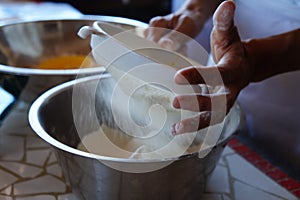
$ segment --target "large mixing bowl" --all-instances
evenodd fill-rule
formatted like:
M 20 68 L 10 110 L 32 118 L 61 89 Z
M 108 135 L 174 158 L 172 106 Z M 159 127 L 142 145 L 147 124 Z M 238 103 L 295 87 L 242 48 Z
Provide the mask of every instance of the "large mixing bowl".
M 93 200 L 118 199 L 183 199 L 199 199 L 205 187 L 206 182 L 209 176 L 214 169 L 226 144 L 238 131 L 241 119 L 241 112 L 237 104 L 227 116 L 220 139 L 217 143 L 206 156 L 202 157 L 201 154 L 206 154 L 208 149 L 203 149 L 204 152 L 196 152 L 177 157 L 171 157 L 163 159 L 145 159 L 119 158 L 106 156 L 102 156 L 82 151 L 76 149 L 77 145 L 81 142 L 81 138 L 85 135 L 97 129 L 98 122 L 106 118 L 92 118 L 93 109 L 96 107 L 96 112 L 100 114 L 106 112 L 105 116 L 110 117 L 107 111 L 107 106 L 104 102 L 110 101 L 112 91 L 111 86 L 112 78 L 108 75 L 103 74 L 101 78 L 97 76 L 86 77 L 71 81 L 57 86 L 43 94 L 32 104 L 29 114 L 29 119 L 31 126 L 38 135 L 44 140 L 53 146 L 65 176 L 70 183 L 73 191 L 79 199 Z M 90 97 L 96 93 L 96 105 L 90 102 Z M 74 88 L 83 88 L 82 93 L 74 95 Z M 90 86 L 96 86 L 96 90 L 93 89 L 89 90 Z M 78 122 L 83 124 L 78 126 Z
M 48 19 L 28 21 L 20 20 L 0 26 L 0 87 L 4 88 L 6 91 L 14 96 L 15 100 L 21 100 L 30 104 L 39 95 L 46 90 L 58 84 L 75 78 L 78 74 L 82 75 L 89 75 L 103 72 L 104 68 L 101 66 L 93 68 L 79 69 L 67 69 L 63 70 L 55 69 L 37 69 L 36 67 L 42 60 L 64 55 L 89 55 L 91 50 L 89 40 L 83 40 L 76 34 L 82 26 L 92 25 L 94 21 L 100 21 L 109 23 L 120 26 L 126 29 L 132 29 L 136 27 L 146 27 L 145 23 L 129 19 L 117 17 L 85 15 L 81 17 L 70 19 Z M 4 117 L 0 115 L 0 120 Z

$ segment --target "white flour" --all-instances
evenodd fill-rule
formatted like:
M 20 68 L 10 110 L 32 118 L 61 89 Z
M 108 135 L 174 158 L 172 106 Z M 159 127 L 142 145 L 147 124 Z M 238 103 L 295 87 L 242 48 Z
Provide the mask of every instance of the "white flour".
M 199 147 L 202 141 L 201 134 L 192 133 L 176 136 L 171 136 L 171 125 L 179 121 L 183 117 L 191 116 L 193 113 L 172 108 L 172 103 L 174 96 L 171 92 L 152 85 L 143 85 L 136 90 L 129 97 L 128 88 L 124 90 L 124 82 L 121 82 L 123 87 L 115 87 L 110 97 L 102 94 L 113 113 L 114 122 L 108 124 L 102 123 L 99 129 L 83 137 L 82 142 L 78 145 L 78 149 L 105 156 L 121 158 L 132 158 L 141 159 L 178 157 L 195 149 L 189 149 L 192 143 Z M 106 93 L 103 87 L 102 92 Z M 130 84 L 129 80 L 125 84 Z M 106 117 L 104 113 L 102 117 Z M 196 141 L 194 140 L 197 134 Z

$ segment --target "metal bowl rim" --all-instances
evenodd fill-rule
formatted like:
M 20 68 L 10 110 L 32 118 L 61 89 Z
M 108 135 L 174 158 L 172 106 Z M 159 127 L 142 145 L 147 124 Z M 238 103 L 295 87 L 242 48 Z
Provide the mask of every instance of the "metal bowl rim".
M 112 77 L 107 73 L 103 73 L 98 75 L 90 76 L 69 81 L 59 85 L 47 91 L 37 98 L 31 106 L 28 115 L 29 123 L 31 127 L 38 136 L 51 145 L 59 149 L 60 150 L 68 152 L 76 155 L 94 159 L 105 161 L 117 162 L 130 163 L 146 163 L 167 162 L 179 160 L 191 157 L 198 156 L 201 152 L 196 152 L 188 154 L 178 157 L 173 157 L 162 159 L 149 159 L 119 158 L 104 156 L 99 155 L 82 151 L 71 147 L 57 140 L 52 137 L 44 130 L 42 126 L 39 122 L 38 116 L 39 110 L 44 103 L 49 99 L 55 96 L 60 93 L 72 88 L 75 84 L 79 84 L 85 82 L 91 81 L 95 79 L 99 79 L 99 75 L 102 80 L 103 79 Z M 222 139 L 215 145 L 210 149 L 220 146 L 225 145 L 229 140 L 233 138 L 236 133 L 237 133 L 241 126 L 241 122 L 243 114 L 238 104 L 237 103 L 237 108 L 239 117 L 239 121 L 238 125 L 235 130 L 231 133 L 227 133 L 227 136 Z M 202 151 L 211 150 L 209 149 L 204 149 Z
M 101 15 L 83 15 L 76 18 L 75 17 L 69 18 L 51 18 L 33 19 L 27 20 L 29 19 L 19 19 L 13 20 L 4 24 L 0 25 L 0 28 L 21 24 L 32 23 L 41 23 L 46 22 L 65 21 L 101 21 L 115 23 L 126 25 L 139 27 L 144 28 L 148 26 L 146 23 L 136 20 L 122 17 L 118 17 Z M 86 68 L 73 69 L 61 70 L 50 70 L 26 68 L 16 67 L 3 64 L 0 64 L 0 72 L 9 74 L 14 75 L 45 75 L 49 76 L 64 75 L 90 74 L 106 71 L 104 67 Z

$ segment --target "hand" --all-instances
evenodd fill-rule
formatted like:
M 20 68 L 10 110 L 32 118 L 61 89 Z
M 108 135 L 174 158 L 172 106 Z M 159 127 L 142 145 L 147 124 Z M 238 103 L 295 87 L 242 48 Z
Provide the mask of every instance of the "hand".
M 161 17 L 161 16 L 153 18 L 149 23 L 149 27 L 145 30 L 144 34 L 146 38 L 157 43 L 161 46 L 167 49 L 176 51 L 180 49 L 186 43 L 188 39 L 193 38 L 199 34 L 206 20 L 208 15 L 207 10 L 209 10 L 210 5 L 205 5 L 207 9 L 201 9 L 200 1 L 191 0 L 187 0 L 185 4 L 177 12 Z M 183 33 L 185 36 L 184 38 Z
M 224 1 L 218 8 L 215 13 L 213 18 L 214 26 L 211 35 L 211 47 L 216 66 L 201 67 L 191 66 L 178 71 L 174 78 L 177 84 L 207 84 L 211 86 L 220 86 L 223 88 L 221 93 L 211 94 L 182 95 L 176 97 L 173 102 L 173 106 L 176 108 L 195 111 L 201 111 L 201 113 L 193 118 L 185 119 L 173 125 L 173 135 L 180 134 L 187 132 L 192 132 L 223 121 L 226 113 L 228 113 L 235 101 L 239 93 L 250 81 L 253 75 L 250 62 L 251 60 L 247 55 L 247 50 L 241 41 L 233 20 L 235 8 L 235 5 L 233 1 Z M 221 78 L 219 80 L 212 76 L 208 83 L 204 81 L 205 77 L 215 74 L 218 70 Z M 222 103 L 223 100 L 226 103 L 224 108 L 221 106 L 212 107 L 212 102 Z M 222 113 L 222 109 L 225 110 L 224 114 L 217 114 Z M 195 96 L 197 100 L 194 102 Z

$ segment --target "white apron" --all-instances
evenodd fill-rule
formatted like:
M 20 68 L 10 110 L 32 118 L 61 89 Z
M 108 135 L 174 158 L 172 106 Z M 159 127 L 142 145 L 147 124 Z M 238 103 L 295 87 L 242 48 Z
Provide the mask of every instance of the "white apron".
M 278 153 L 283 153 L 289 160 L 296 156 L 300 156 L 300 71 L 297 71 L 276 76 L 259 83 L 250 85 L 241 92 L 238 99 L 246 114 L 247 118 L 247 123 L 250 135 L 257 138 L 270 141 L 273 145 L 277 145 Z M 237 9 L 236 10 L 235 21 L 242 39 L 255 38 L 261 38 L 281 33 L 300 28 L 300 0 L 278 0 L 274 1 L 264 0 L 236 0 Z

